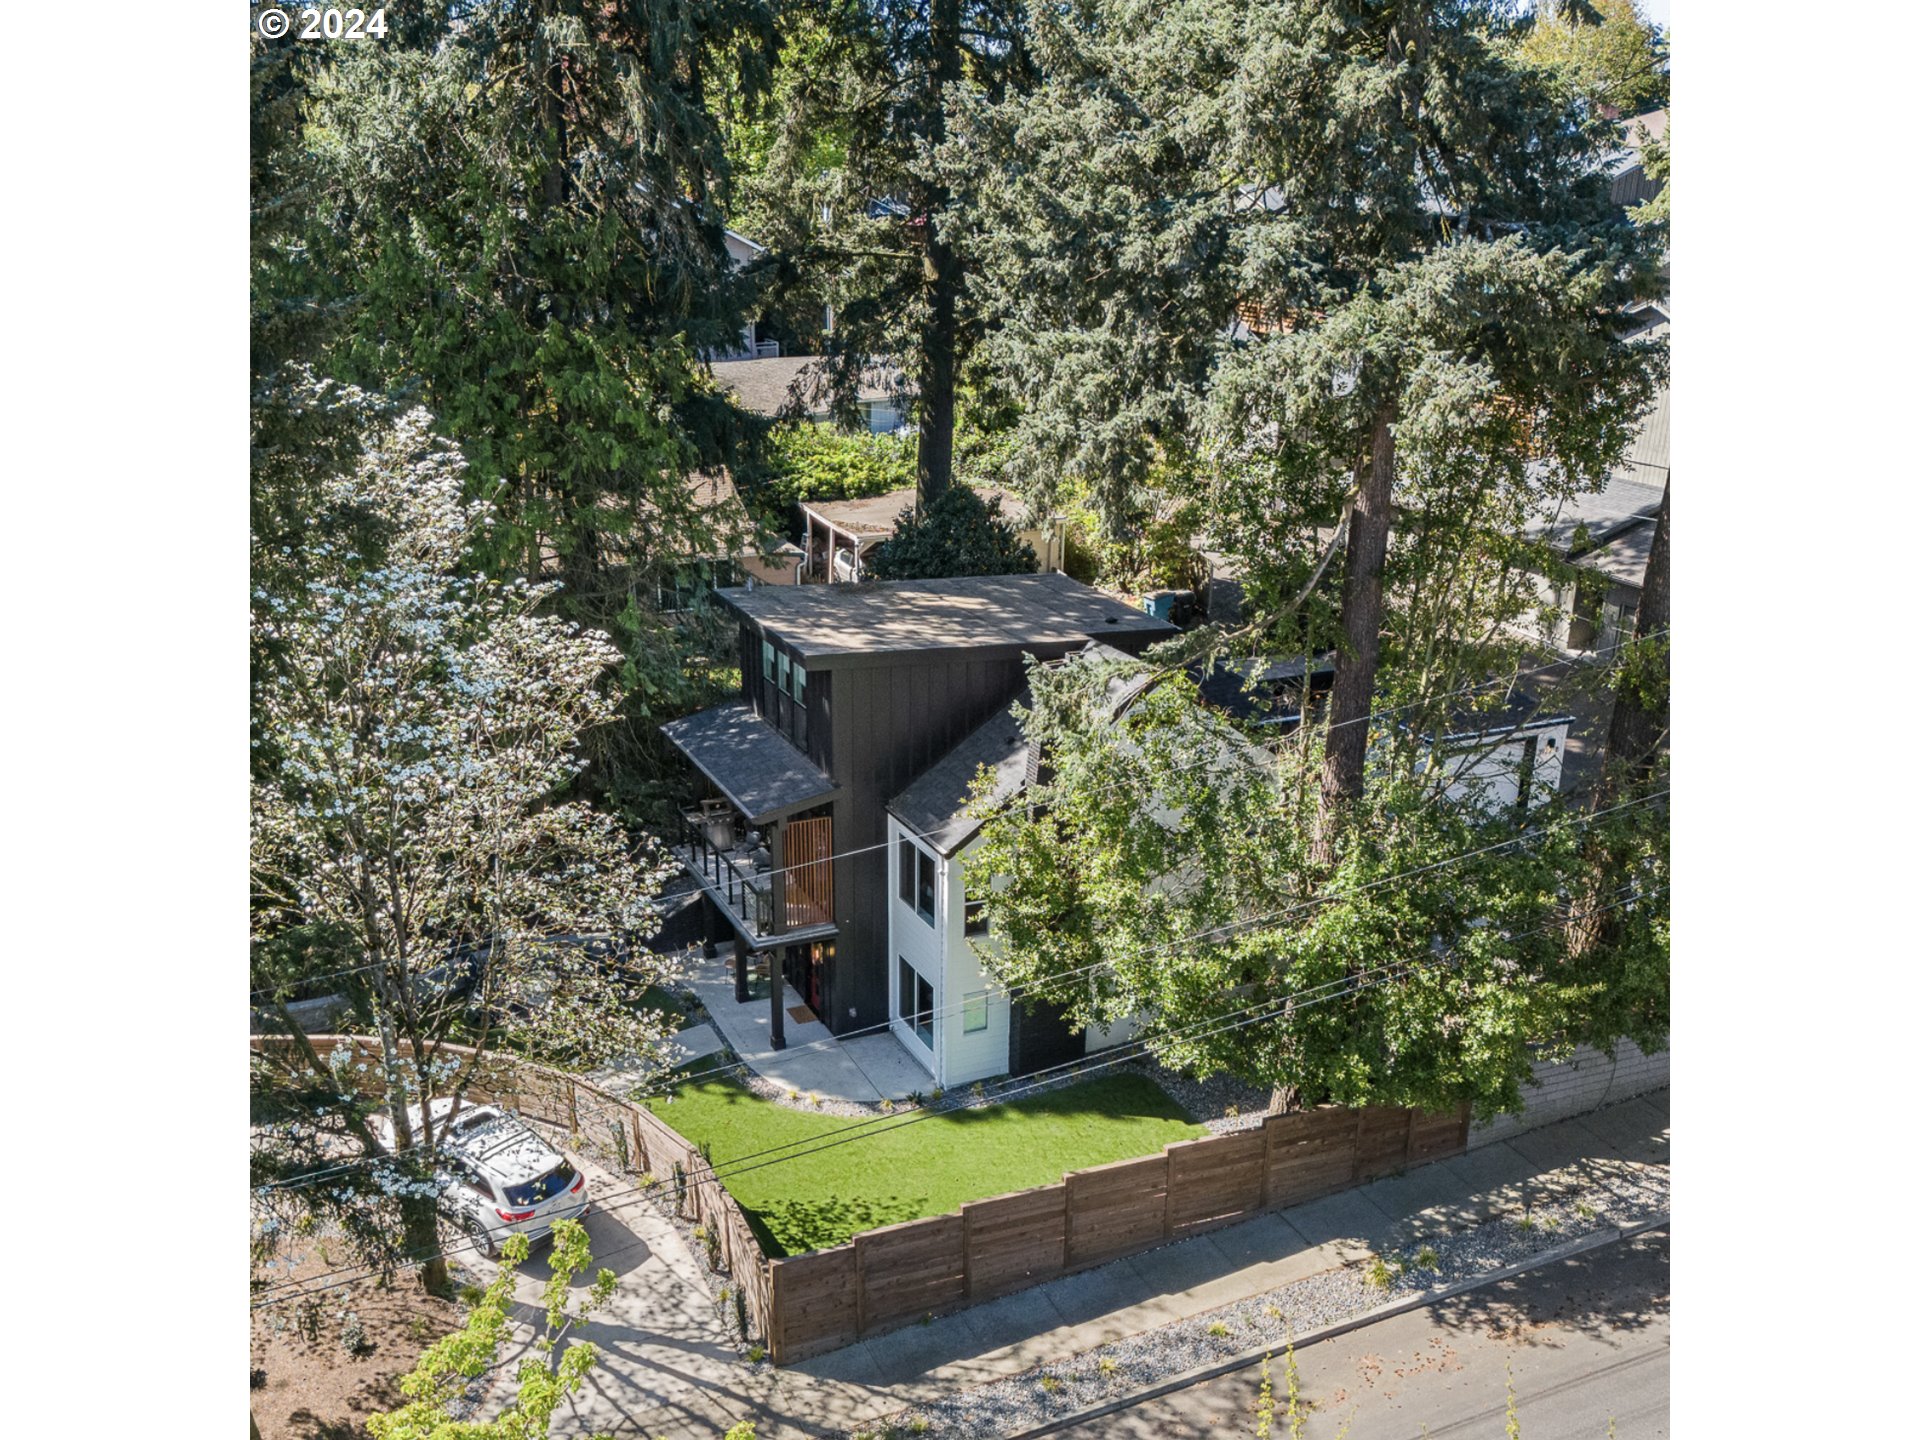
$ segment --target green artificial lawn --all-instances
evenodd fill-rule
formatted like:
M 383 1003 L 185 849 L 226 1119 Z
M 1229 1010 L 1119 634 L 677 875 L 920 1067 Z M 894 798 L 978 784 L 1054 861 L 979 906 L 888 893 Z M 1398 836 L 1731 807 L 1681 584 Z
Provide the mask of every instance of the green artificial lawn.
M 1007 1103 L 913 1117 L 884 1117 L 876 1123 L 799 1111 L 759 1098 L 729 1078 L 708 1078 L 692 1066 L 675 1094 L 647 1101 L 654 1113 L 690 1141 L 706 1144 L 723 1183 L 742 1207 L 770 1255 L 796 1254 L 835 1245 L 874 1227 L 952 1212 L 968 1201 L 1056 1182 L 1070 1170 L 1156 1153 L 1166 1144 L 1207 1134 L 1149 1078 L 1119 1073 Z M 741 1158 L 788 1143 L 863 1137 L 772 1164 Z

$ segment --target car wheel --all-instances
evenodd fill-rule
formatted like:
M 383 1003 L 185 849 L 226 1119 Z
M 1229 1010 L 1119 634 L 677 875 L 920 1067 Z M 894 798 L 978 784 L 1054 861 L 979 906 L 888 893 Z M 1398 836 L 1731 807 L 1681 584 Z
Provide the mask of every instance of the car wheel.
M 468 1217 L 463 1223 L 462 1228 L 467 1237 L 472 1241 L 477 1252 L 491 1259 L 498 1258 L 499 1248 L 489 1231 L 477 1220 Z

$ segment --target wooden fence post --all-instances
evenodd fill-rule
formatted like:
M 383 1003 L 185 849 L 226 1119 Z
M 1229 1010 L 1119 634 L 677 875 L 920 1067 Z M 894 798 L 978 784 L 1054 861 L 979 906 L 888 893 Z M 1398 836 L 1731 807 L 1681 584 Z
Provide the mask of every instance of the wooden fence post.
M 1263 1211 L 1271 1206 L 1271 1181 L 1274 1141 L 1274 1114 L 1268 1114 L 1262 1121 L 1262 1132 L 1263 1140 L 1261 1168 L 1260 1206 Z

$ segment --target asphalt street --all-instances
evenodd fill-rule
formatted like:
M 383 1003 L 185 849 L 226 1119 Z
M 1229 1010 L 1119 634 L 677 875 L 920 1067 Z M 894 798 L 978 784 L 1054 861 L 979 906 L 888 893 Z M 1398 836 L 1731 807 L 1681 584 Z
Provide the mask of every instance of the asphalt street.
M 1668 1232 L 1660 1229 L 1469 1294 L 1296 1351 L 1303 1395 L 1315 1407 L 1304 1432 L 1308 1440 L 1332 1437 L 1350 1420 L 1346 1440 L 1411 1440 L 1504 1435 L 1510 1368 L 1522 1440 L 1658 1440 L 1668 1436 L 1669 1329 Z M 1260 1374 L 1257 1366 L 1060 1432 L 1079 1440 L 1169 1440 L 1253 1435 Z M 1286 1436 L 1284 1359 L 1276 1355 L 1271 1366 L 1278 1404 L 1273 1435 Z

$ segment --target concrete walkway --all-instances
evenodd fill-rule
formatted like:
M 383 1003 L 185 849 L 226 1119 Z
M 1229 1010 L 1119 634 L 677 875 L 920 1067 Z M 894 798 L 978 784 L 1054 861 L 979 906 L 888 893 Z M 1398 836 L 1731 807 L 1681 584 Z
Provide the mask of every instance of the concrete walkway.
M 1555 1195 L 1667 1169 L 1669 1141 L 1667 1092 L 1661 1091 L 1327 1198 L 1167 1246 L 922 1325 L 908 1327 L 783 1370 L 745 1366 L 728 1344 L 678 1232 L 639 1207 L 589 1217 L 597 1264 L 603 1262 L 602 1239 L 645 1246 L 645 1260 L 626 1268 L 607 1260 L 623 1277 L 613 1317 L 586 1330 L 605 1350 L 593 1378 L 594 1400 L 555 1430 L 558 1435 L 588 1435 L 596 1424 L 617 1437 L 717 1437 L 739 1419 L 754 1419 L 759 1440 L 840 1435 L 879 1416 L 1161 1326 L 1363 1258 L 1377 1250 L 1476 1225 Z M 543 1277 L 530 1265 L 528 1285 Z
M 726 1046 L 712 1023 L 700 1023 L 678 1031 L 669 1042 L 668 1067 L 684 1065 L 717 1053 Z M 636 1063 L 630 1055 L 624 1063 L 618 1062 L 589 1073 L 585 1077 L 600 1087 L 619 1093 L 639 1089 L 652 1090 L 658 1083 L 659 1067 L 651 1063 Z
M 686 980 L 710 1014 L 721 1036 L 756 1073 L 799 1094 L 865 1104 L 878 1104 L 883 1098 L 897 1100 L 932 1089 L 932 1077 L 888 1031 L 841 1041 L 821 1021 L 796 1019 L 795 1011 L 805 1012 L 802 996 L 782 983 L 782 1007 L 788 1011 L 783 1028 L 787 1048 L 776 1051 L 771 1044 L 770 1005 L 765 995 L 743 1004 L 735 1000 L 730 957 L 702 958 L 696 949 L 687 966 Z

